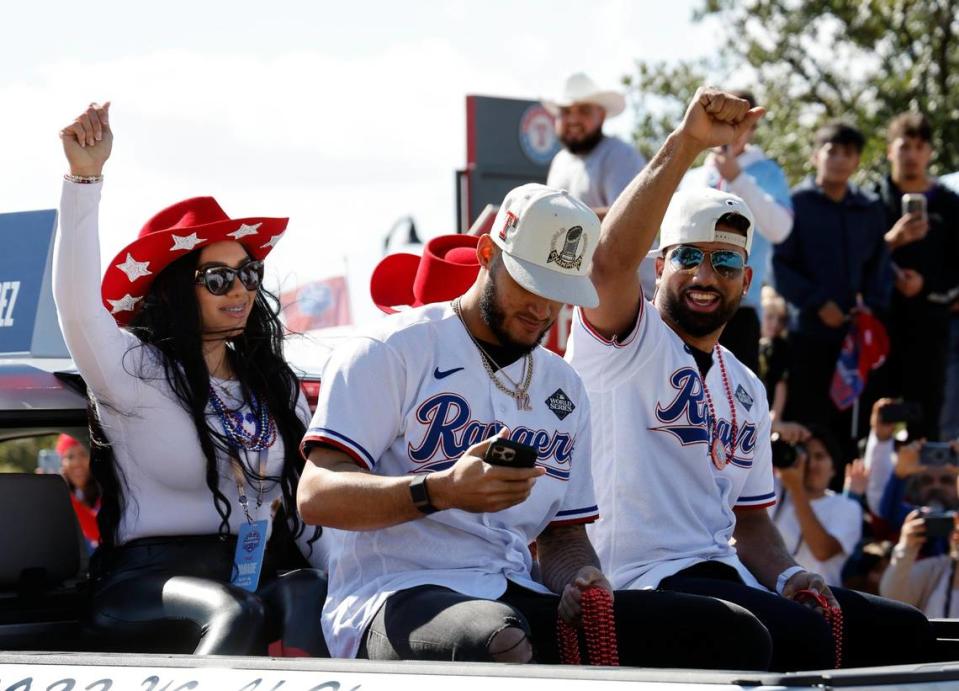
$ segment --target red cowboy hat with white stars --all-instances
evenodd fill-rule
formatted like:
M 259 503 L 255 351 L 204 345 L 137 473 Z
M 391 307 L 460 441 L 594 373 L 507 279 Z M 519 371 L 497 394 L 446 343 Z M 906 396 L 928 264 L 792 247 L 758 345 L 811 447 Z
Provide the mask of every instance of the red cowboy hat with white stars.
M 285 231 L 289 218 L 253 218 L 231 219 L 222 209 L 213 197 L 196 197 L 179 202 L 159 212 L 144 225 L 136 240 L 120 251 L 107 268 L 103 278 L 101 292 L 104 306 L 109 310 L 119 325 L 124 326 L 130 322 L 157 275 L 172 262 L 190 252 L 220 241 L 238 241 L 254 260 L 262 260 L 269 254 Z

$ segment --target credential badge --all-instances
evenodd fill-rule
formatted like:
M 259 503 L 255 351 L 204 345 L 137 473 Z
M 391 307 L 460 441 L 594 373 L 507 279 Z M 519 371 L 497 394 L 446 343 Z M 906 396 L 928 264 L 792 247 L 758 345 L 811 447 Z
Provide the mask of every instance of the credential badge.
M 581 226 L 575 226 L 565 231 L 562 250 L 557 250 L 557 242 L 564 233 L 562 228 L 554 235 L 551 243 L 552 248 L 547 259 L 547 263 L 555 263 L 562 268 L 580 270 L 588 239 Z

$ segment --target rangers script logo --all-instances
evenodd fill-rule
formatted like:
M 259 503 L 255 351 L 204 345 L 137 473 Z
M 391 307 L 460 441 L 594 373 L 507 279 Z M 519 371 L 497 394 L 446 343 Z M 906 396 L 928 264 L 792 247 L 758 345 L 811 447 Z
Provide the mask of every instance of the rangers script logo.
M 676 438 L 682 446 L 699 444 L 708 445 L 710 437 L 709 428 L 711 422 L 699 373 L 694 369 L 686 367 L 675 371 L 670 377 L 669 382 L 676 391 L 675 397 L 667 404 L 659 403 L 654 414 L 662 426 L 648 428 L 652 431 L 666 432 Z M 757 441 L 757 428 L 753 422 L 744 422 L 740 428 L 736 439 L 738 448 L 731 449 L 732 455 L 728 463 L 743 468 L 750 468 L 752 464 Z M 716 423 L 717 438 L 724 448 L 731 448 L 732 427 L 729 419 L 721 418 Z
M 552 249 L 547 258 L 547 263 L 555 263 L 561 267 L 567 269 L 580 270 L 588 239 L 581 226 L 575 226 L 567 230 L 561 229 L 552 237 Z M 557 242 L 565 230 L 562 250 L 557 250 Z

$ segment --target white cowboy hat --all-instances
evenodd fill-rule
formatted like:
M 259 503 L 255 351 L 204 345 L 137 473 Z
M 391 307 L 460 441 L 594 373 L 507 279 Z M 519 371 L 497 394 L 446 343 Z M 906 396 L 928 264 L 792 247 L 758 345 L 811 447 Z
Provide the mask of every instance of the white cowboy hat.
M 613 117 L 623 112 L 625 108 L 625 98 L 620 92 L 609 90 L 601 90 L 595 82 L 584 73 L 577 73 L 570 76 L 566 81 L 562 95 L 556 100 L 542 100 L 543 105 L 554 117 L 558 115 L 560 108 L 569 106 L 575 103 L 591 103 L 601 106 L 606 112 L 606 117 Z

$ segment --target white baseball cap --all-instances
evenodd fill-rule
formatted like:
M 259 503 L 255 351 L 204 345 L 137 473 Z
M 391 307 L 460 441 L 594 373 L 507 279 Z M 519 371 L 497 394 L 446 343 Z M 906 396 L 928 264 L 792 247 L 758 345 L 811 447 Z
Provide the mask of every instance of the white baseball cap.
M 600 220 L 590 208 L 564 191 L 531 182 L 511 190 L 500 207 L 490 232 L 492 240 L 502 251 L 503 260 L 511 277 L 525 289 L 544 298 L 594 309 L 599 303 L 598 294 L 588 275 L 589 266 L 600 234 Z
M 755 224 L 753 215 L 747 204 L 738 196 L 711 188 L 704 187 L 677 192 L 672 198 L 661 224 L 660 247 L 665 248 L 676 245 L 704 242 L 722 242 L 744 248 L 748 257 L 750 251 Z M 717 222 L 728 213 L 741 216 L 748 221 L 748 228 L 745 236 L 716 229 Z

